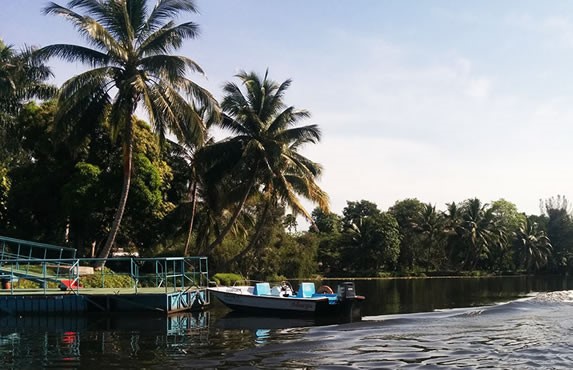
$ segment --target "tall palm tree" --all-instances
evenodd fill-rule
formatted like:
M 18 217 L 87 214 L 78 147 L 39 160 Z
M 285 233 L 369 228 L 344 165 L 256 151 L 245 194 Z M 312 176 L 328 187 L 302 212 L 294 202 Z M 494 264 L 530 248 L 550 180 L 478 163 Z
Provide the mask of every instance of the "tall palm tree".
M 445 212 L 443 212 L 444 220 L 444 232 L 446 239 L 446 252 L 447 260 L 450 264 L 449 268 L 453 268 L 455 269 L 460 267 L 461 263 L 464 259 L 463 255 L 463 244 L 460 236 L 457 232 L 462 230 L 459 227 L 462 215 L 461 206 L 455 202 L 446 203 L 447 208 Z
M 445 221 L 445 217 L 441 212 L 437 211 L 435 205 L 428 203 L 423 205 L 422 208 L 416 217 L 412 224 L 413 229 L 423 236 L 425 245 L 427 246 L 426 258 L 427 268 L 428 268 L 434 263 L 433 256 L 437 251 L 432 252 L 432 248 L 440 246 L 445 236 L 444 229 L 446 226 Z
M 245 180 L 238 186 L 238 201 L 229 220 L 218 236 L 210 245 L 210 250 L 220 244 L 237 219 L 250 195 L 261 191 L 265 204 L 253 237 L 244 252 L 248 251 L 257 239 L 267 214 L 274 201 L 282 202 L 291 208 L 293 215 L 302 215 L 312 223 L 312 218 L 299 199 L 299 195 L 317 204 L 322 208 L 328 211 L 328 195 L 315 183 L 322 170 L 321 166 L 300 154 L 299 149 L 306 144 L 320 141 L 320 131 L 317 125 L 296 126 L 300 120 L 309 117 L 309 112 L 285 105 L 283 98 L 292 80 L 287 80 L 280 84 L 268 79 L 268 69 L 262 78 L 255 73 L 241 72 L 235 76 L 240 80 L 242 86 L 229 82 L 224 87 L 225 95 L 220 105 L 225 115 L 221 124 L 223 128 L 231 131 L 234 136 L 208 147 L 203 154 L 212 158 L 219 158 L 219 164 L 224 163 L 231 174 Z M 216 172 L 220 172 L 221 166 L 215 164 Z
M 530 218 L 526 218 L 520 225 L 514 236 L 514 247 L 516 250 L 518 262 L 521 263 L 529 273 L 534 269 L 539 269 L 547 264 L 550 255 L 552 251 L 552 246 L 550 240 L 543 231 L 538 229 L 538 224 Z
M 479 199 L 474 198 L 465 201 L 462 206 L 461 221 L 458 225 L 456 231 L 458 235 L 465 245 L 467 253 L 464 263 L 465 267 L 475 268 L 479 260 L 485 255 L 489 255 L 490 249 L 496 245 L 503 236 L 504 229 L 497 223 L 494 211 L 488 204 L 482 204 Z
M 189 252 L 191 238 L 194 226 L 200 187 L 200 177 L 198 172 L 198 168 L 201 164 L 197 160 L 196 153 L 203 147 L 214 143 L 214 138 L 207 134 L 203 136 L 203 142 L 184 142 L 180 147 L 183 155 L 189 164 L 189 193 L 188 195 L 191 206 L 188 229 L 184 247 L 184 255 L 187 256 Z M 194 108 L 198 113 L 202 120 L 205 128 L 207 130 L 213 126 L 219 120 L 219 115 L 212 112 L 204 106 L 199 107 L 195 106 Z
M 198 26 L 191 21 L 176 25 L 172 19 L 182 13 L 196 13 L 196 8 L 194 0 L 158 0 L 153 9 L 148 9 L 146 0 L 70 0 L 66 8 L 52 2 L 44 9 L 44 13 L 62 16 L 73 24 L 91 47 L 65 44 L 57 44 L 44 47 L 37 52 L 40 58 L 59 57 L 67 61 L 85 63 L 93 68 L 70 79 L 63 84 L 59 95 L 57 120 L 63 128 L 80 124 L 91 118 L 84 114 L 95 107 L 110 124 L 112 136 L 121 138 L 123 149 L 123 184 L 119 202 L 108 237 L 98 257 L 107 258 L 114 243 L 123 216 L 131 182 L 134 111 L 139 105 L 147 112 L 151 125 L 162 140 L 169 131 L 180 140 L 187 142 L 201 142 L 204 129 L 201 119 L 192 106 L 195 100 L 215 113 L 217 105 L 212 95 L 185 76 L 187 71 L 203 73 L 199 65 L 189 58 L 170 54 L 181 47 L 183 41 L 198 36 Z M 76 10 L 85 11 L 85 15 L 77 14 Z

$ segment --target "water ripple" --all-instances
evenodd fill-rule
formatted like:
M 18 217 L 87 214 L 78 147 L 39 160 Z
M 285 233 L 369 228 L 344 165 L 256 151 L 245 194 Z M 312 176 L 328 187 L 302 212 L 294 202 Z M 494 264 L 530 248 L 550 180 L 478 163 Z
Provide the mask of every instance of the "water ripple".
M 503 308 L 488 308 L 470 309 L 463 312 L 437 312 L 433 314 L 393 316 L 386 320 L 372 320 L 354 324 L 326 327 L 313 328 L 302 338 L 291 343 L 274 343 L 264 347 L 237 353 L 226 363 L 238 366 L 250 365 L 259 368 L 284 368 L 301 369 L 305 368 L 344 369 L 352 368 L 373 369 L 517 369 L 551 368 L 556 369 L 570 369 L 573 357 L 570 353 L 570 335 L 573 329 L 573 305 L 563 304 L 568 294 L 542 296 L 534 301 L 544 303 L 533 307 L 530 301 Z M 546 303 L 553 302 L 547 297 L 553 297 L 557 305 Z

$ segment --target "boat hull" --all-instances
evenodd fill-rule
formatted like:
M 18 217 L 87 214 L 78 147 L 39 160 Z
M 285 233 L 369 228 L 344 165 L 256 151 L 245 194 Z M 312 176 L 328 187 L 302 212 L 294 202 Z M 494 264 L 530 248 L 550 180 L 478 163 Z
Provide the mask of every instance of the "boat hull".
M 233 310 L 240 312 L 261 314 L 268 315 L 333 315 L 348 313 L 353 314 L 358 310 L 362 297 L 340 301 L 332 302 L 327 296 L 321 297 L 304 298 L 273 296 L 259 296 L 243 293 L 240 289 L 234 290 L 220 287 L 207 289 L 220 301 L 225 305 Z

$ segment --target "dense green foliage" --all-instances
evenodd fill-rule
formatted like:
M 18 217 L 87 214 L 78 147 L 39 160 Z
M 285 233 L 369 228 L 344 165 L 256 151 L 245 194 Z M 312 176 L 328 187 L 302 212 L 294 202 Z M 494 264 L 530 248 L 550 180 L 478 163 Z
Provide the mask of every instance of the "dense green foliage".
M 208 255 L 211 272 L 232 271 L 250 279 L 322 276 L 381 276 L 391 274 L 459 274 L 478 271 L 486 273 L 515 272 L 573 273 L 573 218 L 566 199 L 559 196 L 541 202 L 542 215 L 523 215 L 512 202 L 501 199 L 488 204 L 474 198 L 439 206 L 414 199 L 399 200 L 385 212 L 370 200 L 349 201 L 340 215 L 329 211 L 327 194 L 317 185 L 323 167 L 301 154 L 302 147 L 320 142 L 321 134 L 318 124 L 301 124 L 311 116 L 308 111 L 287 105 L 286 96 L 292 80 L 277 83 L 266 73 L 239 72 L 235 82 L 225 83 L 220 104 L 210 94 L 188 78 L 186 72 L 203 72 L 189 57 L 171 55 L 184 41 L 197 35 L 197 24 L 188 21 L 176 26 L 172 19 L 184 13 L 195 13 L 194 1 L 159 0 L 151 11 L 146 0 L 89 1 L 75 0 L 66 8 L 52 3 L 44 11 L 66 17 L 88 41 L 89 47 L 59 44 L 18 52 L 0 41 L 0 235 L 76 247 L 80 256 L 105 256 L 116 247 L 145 256 Z M 51 56 L 88 64 L 91 69 L 66 81 L 50 100 L 56 89 L 44 82 L 52 74 L 47 64 Z M 133 116 L 138 105 L 145 109 L 149 123 Z M 218 140 L 211 137 L 210 131 L 215 126 L 224 137 Z M 303 207 L 303 199 L 317 206 L 311 213 Z M 304 217 L 309 225 L 308 231 L 298 231 Z M 237 277 L 218 275 L 229 282 Z
M 36 60 L 46 60 L 53 57 L 58 57 L 70 62 L 81 62 L 92 68 L 69 79 L 61 87 L 58 96 L 56 122 L 58 127 L 67 132 L 81 130 L 85 127 L 105 123 L 109 125 L 109 134 L 114 139 L 122 139 L 123 180 L 113 221 L 105 243 L 97 255 L 101 258 L 107 258 L 112 248 L 125 212 L 132 179 L 133 166 L 138 160 L 133 151 L 136 140 L 134 129 L 135 120 L 134 113 L 138 107 L 145 109 L 155 133 L 163 141 L 168 131 L 181 141 L 200 142 L 204 134 L 204 125 L 195 108 L 193 101 L 199 101 L 212 112 L 218 107 L 211 94 L 187 78 L 187 72 L 202 72 L 201 67 L 188 57 L 171 55 L 180 48 L 184 40 L 196 37 L 199 28 L 192 21 L 176 25 L 173 20 L 179 14 L 196 12 L 194 1 L 159 1 L 152 9 L 148 8 L 146 0 L 104 1 L 77 0 L 69 2 L 67 8 L 51 2 L 44 10 L 45 14 L 57 15 L 72 23 L 89 46 L 62 44 L 48 45 L 35 52 Z
M 237 274 L 231 273 L 217 273 L 211 277 L 211 280 L 215 282 L 220 285 L 225 285 L 230 286 L 234 285 L 234 284 L 242 281 L 246 279 L 242 276 Z
M 465 274 L 474 271 L 482 271 L 486 273 L 547 272 L 557 273 L 568 272 L 571 262 L 573 221 L 565 199 L 558 197 L 543 201 L 544 214 L 540 216 L 528 216 L 518 212 L 515 205 L 503 199 L 486 204 L 475 198 L 458 203 L 449 203 L 444 211 L 439 211 L 433 204 L 425 204 L 416 199 L 408 199 L 396 202 L 386 213 L 381 212 L 374 203 L 368 201 L 348 202 L 342 217 L 315 210 L 313 216 L 320 230 L 317 234 L 320 246 L 317 258 L 323 274 L 334 276 L 361 275 L 373 276 L 390 274 L 407 275 L 430 274 Z

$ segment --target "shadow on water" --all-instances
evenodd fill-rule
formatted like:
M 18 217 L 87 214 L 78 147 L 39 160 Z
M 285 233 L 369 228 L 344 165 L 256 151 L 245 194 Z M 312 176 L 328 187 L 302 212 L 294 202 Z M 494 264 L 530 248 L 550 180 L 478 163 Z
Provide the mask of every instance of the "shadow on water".
M 245 329 L 249 330 L 266 329 L 281 329 L 318 326 L 334 325 L 352 322 L 352 320 L 334 316 L 318 317 L 314 316 L 310 317 L 306 317 L 284 316 L 280 317 L 268 315 L 264 316 L 258 315 L 246 314 L 232 311 L 223 316 L 215 320 L 214 327 L 222 329 Z

